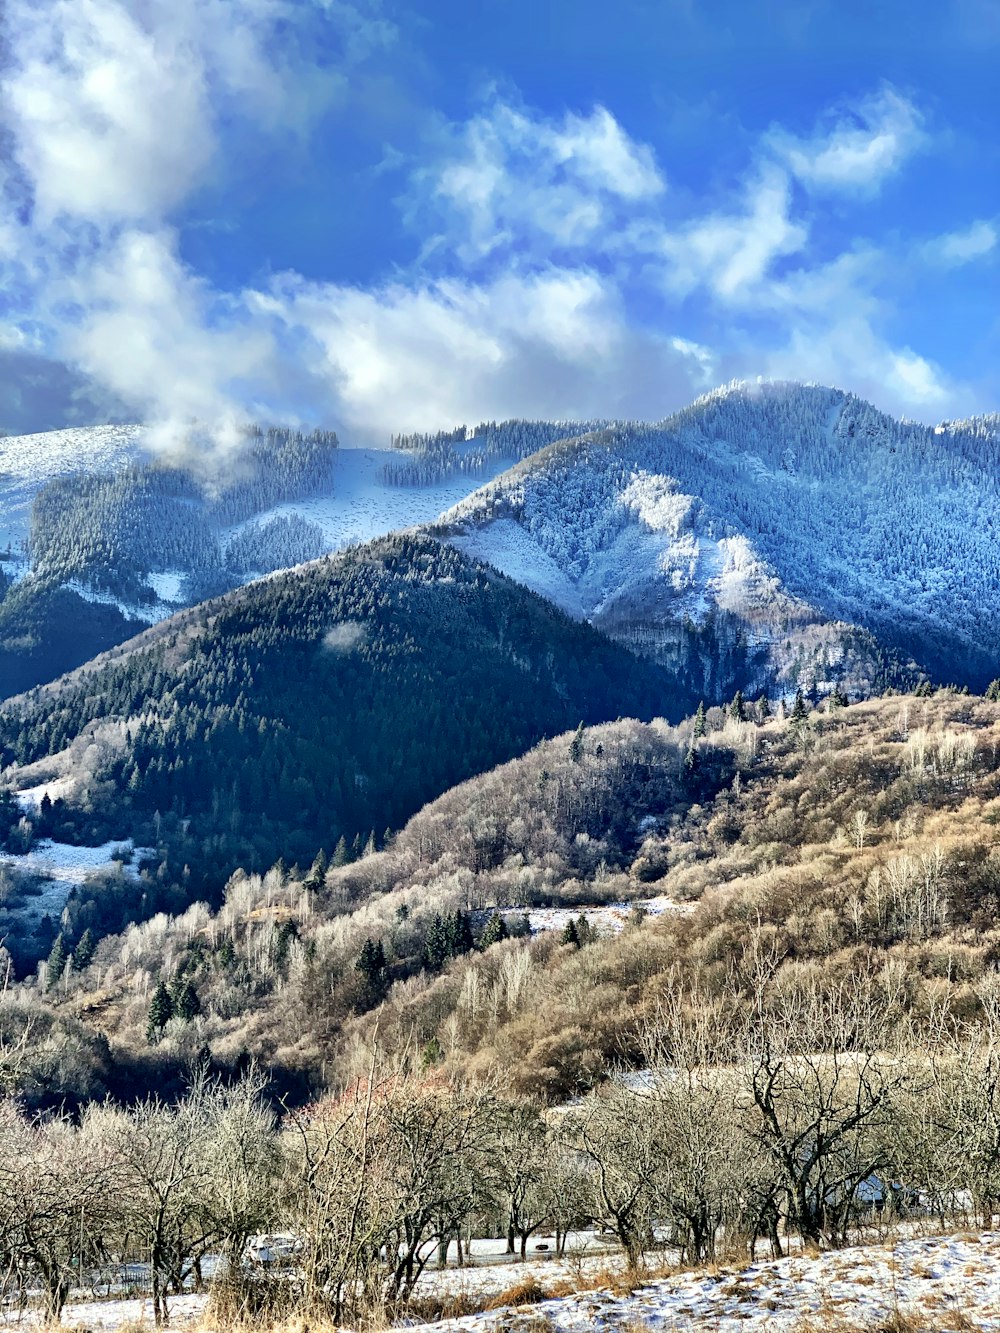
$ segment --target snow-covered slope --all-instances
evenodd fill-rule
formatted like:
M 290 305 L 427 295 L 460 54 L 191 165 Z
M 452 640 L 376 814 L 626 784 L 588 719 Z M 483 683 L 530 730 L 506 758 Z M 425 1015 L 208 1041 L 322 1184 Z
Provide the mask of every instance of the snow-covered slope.
M 40 488 L 54 478 L 80 472 L 114 471 L 138 457 L 141 451 L 142 428 L 136 425 L 103 425 L 16 436 L 0 436 L 0 551 L 10 548 L 17 551 L 28 536 L 31 504 Z
M 982 685 L 1000 672 L 1000 443 L 997 417 L 931 428 L 893 420 L 851 395 L 815 386 L 736 385 L 717 391 L 656 426 L 627 423 L 542 450 L 462 501 L 446 517 L 452 541 L 633 646 L 675 664 L 716 696 L 733 686 L 787 691 L 798 682 L 827 688 L 835 679 L 865 690 L 905 673 L 910 659 L 933 675 Z
M 181 609 L 282 567 L 296 565 L 350 544 L 430 521 L 519 456 L 500 439 L 448 441 L 446 447 L 379 450 L 339 447 L 335 435 L 272 431 L 251 433 L 224 473 L 210 479 L 177 463 L 157 463 L 145 454 L 140 426 L 106 426 L 0 438 L 0 698 L 50 679 Z

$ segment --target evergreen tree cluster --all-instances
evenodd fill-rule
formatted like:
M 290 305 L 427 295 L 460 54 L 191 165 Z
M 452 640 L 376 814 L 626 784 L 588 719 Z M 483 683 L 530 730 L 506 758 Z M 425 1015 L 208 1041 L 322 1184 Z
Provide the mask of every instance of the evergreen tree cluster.
M 392 448 L 410 453 L 413 457 L 405 463 L 389 462 L 381 469 L 380 478 L 384 484 L 394 486 L 423 486 L 437 484 L 454 476 L 476 476 L 500 460 L 519 461 L 558 440 L 581 435 L 607 425 L 607 422 L 538 422 L 518 420 L 482 423 L 470 430 L 464 425 L 453 430 L 429 434 L 398 435 L 392 438 Z
M 150 573 L 180 569 L 193 579 L 187 600 L 224 589 L 227 573 L 265 572 L 320 555 L 326 547 L 319 528 L 301 519 L 277 519 L 237 535 L 224 555 L 223 530 L 279 504 L 332 491 L 336 435 L 318 430 L 309 436 L 279 428 L 252 431 L 235 457 L 228 461 L 228 479 L 211 485 L 186 466 L 154 462 L 133 464 L 113 474 L 76 474 L 51 480 L 38 494 L 33 502 L 28 549 L 34 573 L 57 581 L 78 580 L 85 585 L 139 601 L 151 598 L 145 581 Z

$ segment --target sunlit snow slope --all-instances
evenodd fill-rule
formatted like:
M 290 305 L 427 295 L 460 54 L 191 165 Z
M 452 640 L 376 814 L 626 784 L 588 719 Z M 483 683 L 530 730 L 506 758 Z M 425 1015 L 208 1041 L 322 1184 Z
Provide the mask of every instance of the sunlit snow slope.
M 729 386 L 657 425 L 624 424 L 542 450 L 477 491 L 445 516 L 451 538 L 461 549 L 496 566 L 631 645 L 677 667 L 710 697 L 736 687 L 786 692 L 798 683 L 828 689 L 835 680 L 864 691 L 906 678 L 912 664 L 938 678 L 981 686 L 1000 673 L 1000 488 L 997 417 L 933 427 L 895 421 L 853 396 L 827 388 L 775 384 Z

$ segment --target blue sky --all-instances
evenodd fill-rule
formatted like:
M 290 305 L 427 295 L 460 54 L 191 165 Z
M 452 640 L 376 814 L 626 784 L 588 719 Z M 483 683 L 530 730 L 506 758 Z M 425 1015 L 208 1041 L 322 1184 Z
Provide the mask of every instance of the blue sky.
M 504 416 L 661 416 L 732 377 L 800 378 L 848 387 L 891 411 L 929 421 L 1000 409 L 1000 126 L 994 89 L 1000 46 L 1000 0 L 762 3 L 752 0 L 619 0 L 613 7 L 582 0 L 446 0 L 407 7 L 388 0 L 8 0 L 1 20 L 5 66 L 0 105 L 0 425 L 21 430 L 118 415 L 151 421 L 168 437 L 194 420 L 223 441 L 243 415 L 335 424 L 346 436 L 384 442 L 389 432 Z

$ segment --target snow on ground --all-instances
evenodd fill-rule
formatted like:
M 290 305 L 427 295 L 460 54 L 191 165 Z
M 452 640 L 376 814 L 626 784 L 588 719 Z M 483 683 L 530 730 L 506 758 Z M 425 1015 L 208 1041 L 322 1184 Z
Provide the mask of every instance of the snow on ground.
M 152 625 L 168 617 L 177 608 L 159 604 L 135 604 L 127 603 L 111 594 L 97 590 L 76 580 L 69 580 L 63 585 L 84 600 L 93 603 L 112 606 L 118 609 L 126 618 L 144 621 Z
M 25 855 L 2 855 L 0 862 L 26 874 L 42 876 L 41 893 L 26 898 L 22 911 L 24 915 L 39 918 L 45 914 L 56 915 L 61 911 L 72 888 L 82 885 L 88 875 L 113 868 L 117 862 L 112 853 L 126 853 L 122 864 L 123 872 L 133 878 L 138 878 L 138 862 L 151 853 L 151 849 L 135 848 L 131 840 L 110 841 L 96 847 L 74 846 L 43 838 Z M 51 790 L 60 784 L 51 783 L 29 791 Z
M 147 575 L 146 581 L 152 588 L 161 602 L 179 606 L 183 601 L 183 583 L 185 575 L 182 571 L 166 571 Z
M 582 916 L 601 933 L 619 933 L 627 923 L 633 911 L 639 909 L 649 916 L 656 916 L 672 912 L 681 913 L 693 910 L 695 903 L 681 903 L 661 895 L 657 897 L 629 902 L 618 902 L 597 906 L 530 908 L 522 912 L 512 909 L 503 913 L 508 916 L 526 915 L 533 931 L 562 930 L 568 922 L 577 920 Z
M 62 777 L 38 784 L 32 787 L 22 789 L 16 793 L 16 798 L 22 809 L 29 812 L 37 811 L 44 796 L 48 795 L 50 801 L 69 797 L 75 789 L 76 784 L 75 779 L 68 777 Z
M 929 1322 L 964 1315 L 977 1330 L 1000 1330 L 1000 1232 L 975 1235 L 912 1238 L 884 1247 L 857 1247 L 810 1257 L 799 1255 L 722 1270 L 683 1272 L 651 1283 L 626 1296 L 599 1289 L 544 1301 L 519 1312 L 525 1330 L 537 1319 L 558 1333 L 638 1328 L 676 1333 L 780 1333 L 811 1319 L 837 1321 L 873 1328 L 897 1311 Z M 519 1327 L 510 1309 L 413 1326 L 441 1333 L 486 1333 Z M 546 1281 L 534 1264 L 530 1274 Z
M 35 494 L 51 478 L 80 471 L 112 471 L 136 456 L 143 432 L 138 425 L 106 425 L 61 430 L 28 435 L 0 437 L 0 549 L 10 546 L 16 550 L 27 535 L 31 504 Z
M 353 448 L 341 446 L 334 453 L 332 494 L 286 503 L 257 514 L 223 533 L 224 546 L 243 528 L 296 514 L 320 526 L 331 551 L 354 542 L 364 542 L 396 530 L 433 521 L 479 486 L 509 466 L 509 460 L 499 460 L 475 478 L 462 474 L 428 486 L 400 487 L 384 485 L 378 477 L 386 463 L 412 462 L 412 456 L 402 451 Z
M 490 564 L 516 581 L 547 597 L 568 614 L 578 619 L 584 617 L 586 610 L 580 588 L 544 549 L 517 523 L 509 519 L 499 519 L 481 527 L 470 526 L 462 535 L 450 539 L 452 545 L 468 556 Z
M 598 1286 L 531 1305 L 408 1326 L 412 1333 L 515 1333 L 542 1319 L 556 1333 L 615 1333 L 641 1329 L 654 1333 L 785 1333 L 814 1321 L 813 1328 L 852 1326 L 875 1329 L 896 1312 L 919 1321 L 1000 1333 L 1000 1232 L 908 1237 L 882 1245 L 859 1246 L 811 1257 L 803 1254 L 714 1270 L 683 1271 L 650 1282 L 629 1295 Z M 605 1272 L 620 1271 L 623 1260 L 591 1232 L 570 1238 L 577 1257 L 565 1260 L 532 1248 L 539 1243 L 552 1244 L 551 1236 L 530 1241 L 528 1262 L 519 1263 L 504 1254 L 503 1240 L 474 1240 L 471 1263 L 463 1269 L 425 1270 L 417 1292 L 488 1301 L 512 1285 L 533 1277 L 543 1288 L 576 1280 L 591 1284 Z M 153 1324 L 148 1296 L 128 1299 L 73 1300 L 64 1311 L 63 1326 L 112 1333 L 128 1325 Z M 203 1325 L 207 1296 L 190 1293 L 170 1299 L 171 1326 Z M 38 1326 L 38 1312 L 7 1311 L 0 1323 Z

